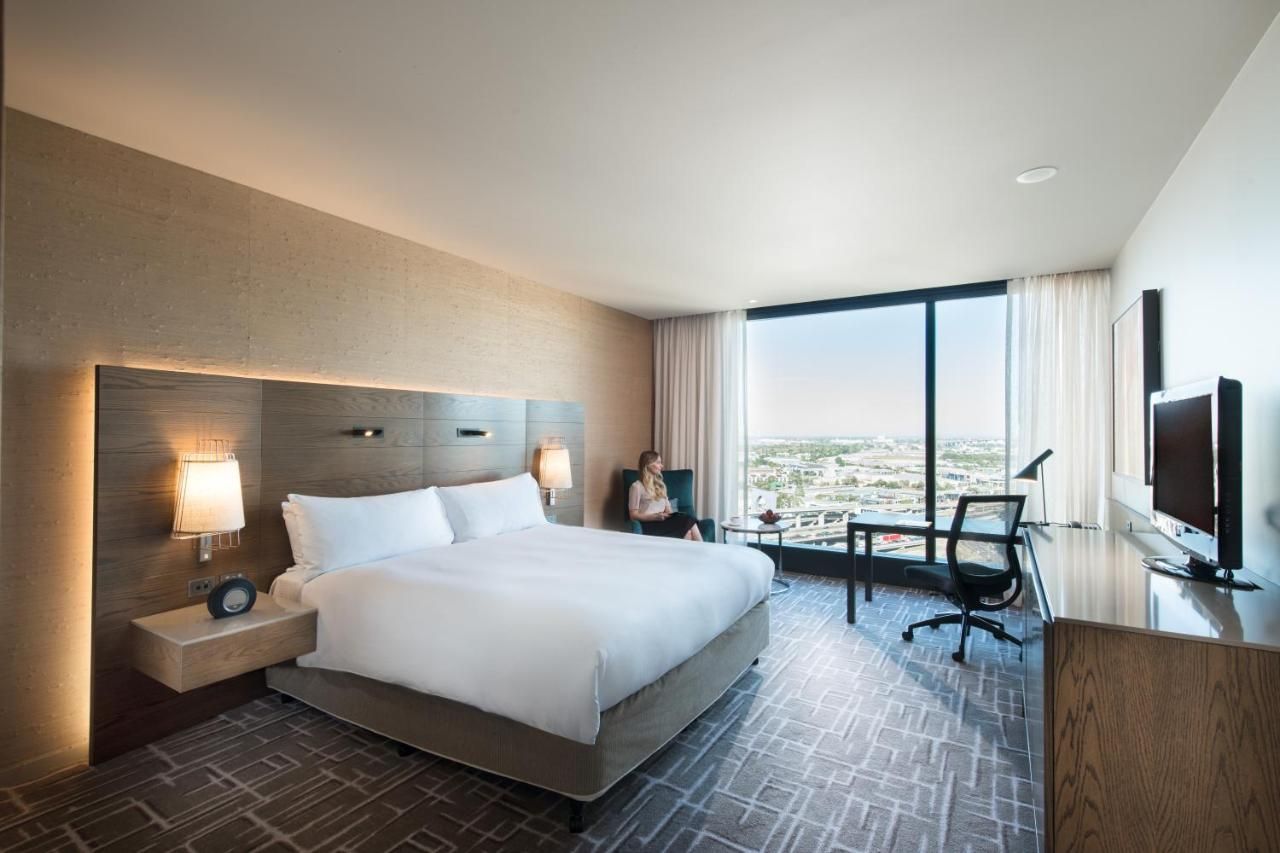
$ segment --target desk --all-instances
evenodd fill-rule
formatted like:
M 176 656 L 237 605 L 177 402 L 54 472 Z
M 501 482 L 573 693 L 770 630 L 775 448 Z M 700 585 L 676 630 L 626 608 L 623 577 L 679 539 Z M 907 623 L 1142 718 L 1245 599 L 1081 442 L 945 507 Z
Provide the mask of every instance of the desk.
M 898 513 L 863 512 L 847 521 L 847 538 L 848 570 L 846 578 L 846 621 L 851 624 L 856 621 L 856 533 L 862 533 L 864 537 L 864 555 L 868 564 L 863 594 L 867 602 L 871 602 L 874 571 L 874 557 L 871 537 L 876 532 L 929 537 L 949 536 L 953 520 L 953 516 L 940 516 L 930 523 L 922 517 Z M 999 523 L 978 516 L 966 517 L 963 538 L 974 541 L 1005 541 L 1005 531 Z M 925 562 L 923 558 L 914 562 Z
M 1162 538 L 1095 530 L 1032 527 L 1024 535 L 1024 682 L 1031 774 L 1037 797 L 1037 824 L 1044 850 L 1280 851 L 1280 679 L 1280 588 L 1247 571 L 1237 575 L 1261 584 L 1261 589 L 1243 592 L 1145 570 L 1141 557 L 1172 550 Z
M 865 542 L 864 552 L 867 563 L 864 593 L 866 602 L 872 601 L 872 590 L 874 570 L 874 560 L 872 540 L 873 534 L 877 532 L 921 536 L 933 533 L 934 523 L 926 521 L 921 517 L 895 513 L 863 512 L 847 521 L 848 573 L 846 579 L 846 619 L 849 624 L 856 622 L 856 562 L 857 558 L 856 535 L 862 532 Z M 948 518 L 946 524 L 948 531 L 950 526 Z

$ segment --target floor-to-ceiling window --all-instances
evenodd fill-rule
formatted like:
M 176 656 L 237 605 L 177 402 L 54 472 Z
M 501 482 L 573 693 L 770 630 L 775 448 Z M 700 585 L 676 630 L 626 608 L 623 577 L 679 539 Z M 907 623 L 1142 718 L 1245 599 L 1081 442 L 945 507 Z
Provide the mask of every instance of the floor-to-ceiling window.
M 1005 430 L 1005 299 L 1003 282 L 750 311 L 747 338 L 748 500 L 753 512 L 772 506 L 794 523 L 786 535 L 787 544 L 844 549 L 848 516 L 867 509 L 929 516 L 949 514 L 961 493 L 1002 493 L 1006 487 Z M 876 540 L 877 553 L 918 557 L 927 551 L 923 538 L 888 534 Z
M 937 507 L 939 514 L 951 513 L 960 494 L 1002 494 L 1007 491 L 1006 420 L 1006 308 L 1004 295 L 942 301 L 936 304 L 936 341 Z

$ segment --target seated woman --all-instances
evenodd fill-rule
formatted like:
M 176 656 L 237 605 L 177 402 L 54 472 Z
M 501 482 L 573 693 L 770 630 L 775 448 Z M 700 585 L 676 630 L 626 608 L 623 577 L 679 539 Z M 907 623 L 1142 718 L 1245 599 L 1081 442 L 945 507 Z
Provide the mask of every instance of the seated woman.
M 638 465 L 639 479 L 631 486 L 628 498 L 629 515 L 632 520 L 639 522 L 644 534 L 703 541 L 695 518 L 687 514 L 673 511 L 662 474 L 664 466 L 661 457 L 656 451 L 646 450 L 640 456 Z

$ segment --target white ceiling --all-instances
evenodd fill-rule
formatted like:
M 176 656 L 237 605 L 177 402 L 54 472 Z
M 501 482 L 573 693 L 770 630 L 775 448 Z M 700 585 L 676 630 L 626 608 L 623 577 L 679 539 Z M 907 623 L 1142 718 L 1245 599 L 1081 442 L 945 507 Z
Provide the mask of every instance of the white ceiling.
M 7 101 L 13 107 L 348 218 L 649 317 L 802 300 L 1109 265 L 1280 8 L 1280 0 L 957 0 L 805 2 L 723 0 L 358 2 L 347 0 L 8 0 L 5 31 Z M 1045 163 L 1061 167 L 1057 179 L 1033 187 L 1014 183 L 1016 173 Z

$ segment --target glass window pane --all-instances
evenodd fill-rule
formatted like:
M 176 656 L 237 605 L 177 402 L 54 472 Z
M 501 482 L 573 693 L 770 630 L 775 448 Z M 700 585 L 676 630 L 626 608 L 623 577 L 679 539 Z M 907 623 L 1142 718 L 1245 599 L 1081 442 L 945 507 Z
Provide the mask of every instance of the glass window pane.
M 1004 295 L 939 302 L 936 306 L 936 332 L 937 513 L 940 517 L 953 514 L 960 494 L 1007 494 L 1005 415 L 1006 301 Z
M 795 525 L 784 537 L 788 543 L 845 548 L 847 517 L 863 509 L 924 514 L 924 305 L 918 304 L 751 321 L 748 325 L 748 500 L 753 514 L 774 506 Z M 876 553 L 922 553 L 920 537 L 879 536 Z

